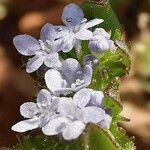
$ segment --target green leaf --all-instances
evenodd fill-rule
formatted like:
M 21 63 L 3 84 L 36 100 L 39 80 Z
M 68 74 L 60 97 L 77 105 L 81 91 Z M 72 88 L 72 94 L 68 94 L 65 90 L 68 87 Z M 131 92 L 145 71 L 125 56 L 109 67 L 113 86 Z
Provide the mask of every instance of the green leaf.
M 122 110 L 122 107 L 120 103 L 112 98 L 108 97 L 105 97 L 104 104 L 105 108 L 110 109 L 111 109 L 112 113 L 112 121 L 109 131 L 110 129 L 110 131 L 114 137 L 116 141 L 117 142 L 118 142 L 120 146 L 121 146 L 123 150 L 133 150 L 135 149 L 134 144 L 131 139 L 127 136 L 125 130 L 117 125 L 119 124 L 117 123 L 121 122 L 123 117 L 120 114 Z
M 100 56 L 95 55 L 99 60 L 99 65 L 94 68 L 93 73 L 93 79 L 90 87 L 95 89 L 104 91 L 109 85 L 113 79 L 115 79 L 117 77 L 121 77 L 127 74 L 130 68 L 130 61 L 129 57 L 127 53 L 120 49 L 115 50 L 117 51 L 111 52 L 105 52 L 99 55 Z
M 38 150 L 64 150 L 68 149 L 73 150 L 81 149 L 82 150 L 82 146 L 83 147 L 80 139 L 73 141 L 70 142 L 66 141 L 63 140 L 55 137 L 49 137 L 42 135 L 30 135 L 28 136 L 24 136 L 21 141 L 15 149 L 16 150 L 33 150 L 31 149 Z
M 83 63 L 85 56 L 91 54 L 90 49 L 89 51 L 88 44 L 90 42 L 86 41 L 82 41 L 81 43 L 82 49 L 80 53 L 78 53 L 78 55 L 77 60 L 81 63 L 79 64 L 83 64 Z
M 85 2 L 81 4 L 81 8 L 83 9 L 85 15 L 85 19 L 86 18 L 89 20 L 93 19 L 98 18 L 104 19 L 104 22 L 99 25 L 93 28 L 101 27 L 99 28 L 103 28 L 107 31 L 111 31 L 112 33 L 112 38 L 115 33 L 116 29 L 120 29 L 120 25 L 118 20 L 116 16 L 111 7 L 110 3 L 106 1 L 103 2 L 105 3 L 96 2 L 90 1 L 92 2 Z
M 15 149 L 16 150 L 33 150 L 31 149 L 38 150 L 100 150 L 98 149 L 106 150 L 110 149 L 111 150 L 117 150 L 119 149 L 119 145 L 115 142 L 111 134 L 98 126 L 97 126 L 93 124 L 89 124 L 86 129 L 84 133 L 77 139 L 72 141 L 66 141 L 60 138 L 56 137 L 49 137 L 42 135 L 36 135 L 24 136 L 21 141 Z
M 110 97 L 106 96 L 104 100 L 104 104 L 105 108 L 110 109 L 111 109 L 112 113 L 112 119 L 113 117 L 112 124 L 115 123 L 119 122 L 121 118 L 120 114 L 122 110 L 122 105 L 116 100 Z
M 120 149 L 120 147 L 116 141 L 115 142 L 112 136 L 110 132 L 109 134 L 109 132 L 104 130 L 98 126 L 97 126 L 93 124 L 93 125 L 90 126 L 87 130 L 89 137 L 88 136 L 89 140 L 89 150 L 116 150 Z
M 112 35 L 112 40 L 116 41 L 117 40 L 121 40 L 122 34 L 122 33 L 120 29 L 116 29 L 113 36 Z

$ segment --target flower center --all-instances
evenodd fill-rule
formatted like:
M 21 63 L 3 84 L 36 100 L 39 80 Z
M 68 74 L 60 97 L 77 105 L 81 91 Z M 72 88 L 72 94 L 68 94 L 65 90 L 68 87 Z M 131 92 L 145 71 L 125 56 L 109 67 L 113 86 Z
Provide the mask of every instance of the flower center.
M 84 80 L 76 79 L 78 80 L 74 81 L 76 82 L 71 84 L 71 88 L 74 88 L 83 84 L 84 82 Z
M 41 47 L 41 49 L 47 53 L 49 53 L 50 50 L 47 48 L 42 40 L 39 40 L 39 43 Z

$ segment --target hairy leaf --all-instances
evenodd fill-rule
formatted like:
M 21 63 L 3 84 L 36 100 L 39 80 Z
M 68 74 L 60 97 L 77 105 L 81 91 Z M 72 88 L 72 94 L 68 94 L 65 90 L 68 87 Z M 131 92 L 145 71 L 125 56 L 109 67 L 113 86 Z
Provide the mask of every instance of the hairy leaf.
M 117 142 L 118 142 L 120 146 L 121 146 L 123 150 L 133 150 L 135 149 L 134 144 L 131 139 L 127 136 L 125 130 L 122 128 L 118 126 L 118 123 L 122 121 L 122 118 L 120 114 L 122 110 L 122 108 L 121 104 L 117 101 L 109 97 L 105 97 L 105 101 L 104 99 L 105 104 L 104 104 L 107 109 L 109 109 L 107 108 L 111 109 L 112 113 L 112 121 L 110 129 L 110 131 L 113 135 L 116 141 Z
M 77 139 L 72 141 L 64 141 L 63 139 L 56 137 L 49 137 L 42 135 L 34 135 L 24 136 L 21 141 L 16 147 L 15 150 L 33 150 L 31 149 L 38 150 L 100 150 L 98 149 L 107 150 L 109 149 L 114 150 L 118 150 L 120 147 L 114 140 L 110 132 L 104 130 L 98 126 L 97 126 L 93 124 L 89 124 L 86 129 L 84 133 Z
M 107 149 L 112 150 L 119 150 L 121 148 L 118 144 L 114 139 L 110 132 L 104 130 L 98 126 L 94 125 L 92 125 L 87 129 L 89 136 L 89 150 L 109 150 Z
M 130 62 L 128 54 L 123 51 L 124 50 L 118 49 L 116 51 L 112 52 L 105 52 L 96 57 L 100 58 L 99 59 L 99 64 L 98 66 L 94 68 L 93 74 L 93 78 L 92 82 L 91 87 L 95 89 L 104 91 L 109 85 L 113 79 L 115 79 L 117 77 L 121 77 L 127 74 L 129 70 L 130 66 Z

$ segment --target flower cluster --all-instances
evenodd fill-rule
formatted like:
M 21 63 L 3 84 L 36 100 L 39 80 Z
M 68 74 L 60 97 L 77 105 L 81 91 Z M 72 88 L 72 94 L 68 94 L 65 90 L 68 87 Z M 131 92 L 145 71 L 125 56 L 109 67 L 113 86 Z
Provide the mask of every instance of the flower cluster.
M 96 28 L 93 32 L 89 29 L 103 22 L 103 19 L 94 19 L 90 21 L 87 21 L 81 8 L 74 4 L 69 4 L 64 8 L 62 16 L 62 20 L 66 26 L 54 26 L 48 23 L 42 27 L 40 35 L 40 40 L 37 40 L 29 35 L 19 35 L 15 37 L 13 41 L 15 46 L 19 53 L 26 56 L 34 56 L 27 62 L 26 69 L 27 73 L 31 73 L 39 69 L 43 65 L 47 67 L 48 69 L 44 76 L 45 82 L 48 89 L 41 89 L 37 96 L 36 103 L 32 102 L 26 102 L 20 106 L 20 113 L 25 119 L 12 126 L 12 130 L 19 132 L 24 132 L 38 128 L 41 128 L 43 133 L 48 136 L 61 134 L 65 140 L 71 140 L 76 138 L 83 132 L 86 127 L 87 123 L 94 123 L 100 126 L 105 129 L 109 129 L 110 124 L 112 119 L 110 115 L 106 113 L 103 104 L 104 95 L 102 91 L 98 91 L 88 88 L 91 82 L 92 78 L 92 66 L 97 63 L 97 59 L 93 55 L 88 55 L 84 60 L 82 67 L 79 62 L 75 59 L 71 58 L 64 60 L 59 56 L 59 51 L 66 53 L 70 52 L 73 48 L 78 52 L 82 52 L 81 42 L 84 40 L 88 40 L 91 53 L 100 53 L 106 50 L 115 50 L 116 48 L 113 41 L 110 38 L 110 34 L 101 28 Z

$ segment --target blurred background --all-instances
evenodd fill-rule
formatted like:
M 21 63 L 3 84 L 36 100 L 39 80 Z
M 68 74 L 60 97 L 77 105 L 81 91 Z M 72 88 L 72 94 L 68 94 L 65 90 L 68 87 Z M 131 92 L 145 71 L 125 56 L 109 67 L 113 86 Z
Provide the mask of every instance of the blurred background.
M 22 33 L 26 33 L 38 38 L 41 27 L 48 22 L 55 24 L 61 24 L 61 20 L 60 20 L 63 7 L 70 1 L 79 4 L 83 1 L 75 0 L 0 0 L 0 147 L 5 146 L 5 147 L 15 145 L 17 141 L 16 134 L 10 130 L 12 125 L 21 119 L 19 112 L 19 106 L 24 102 L 32 98 L 37 92 L 37 87 L 34 83 L 32 77 L 23 70 L 21 70 L 21 55 L 16 50 L 13 45 L 12 40 L 14 36 Z M 131 122 L 123 123 L 122 125 L 130 136 L 135 135 L 135 142 L 138 150 L 150 150 L 150 0 L 110 0 L 121 24 L 124 30 L 123 38 L 127 41 L 131 41 L 131 46 L 130 53 L 132 64 L 130 74 L 129 76 L 123 78 L 120 87 L 122 103 L 124 108 L 122 114 L 126 117 L 131 119 Z

